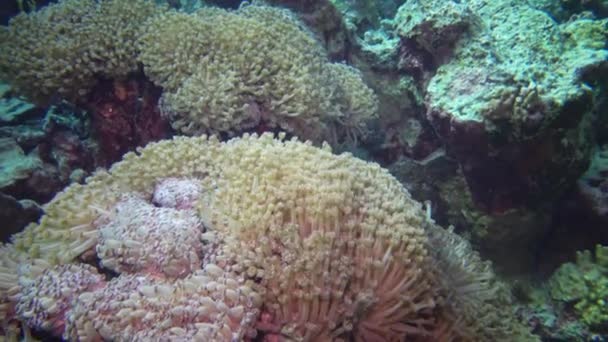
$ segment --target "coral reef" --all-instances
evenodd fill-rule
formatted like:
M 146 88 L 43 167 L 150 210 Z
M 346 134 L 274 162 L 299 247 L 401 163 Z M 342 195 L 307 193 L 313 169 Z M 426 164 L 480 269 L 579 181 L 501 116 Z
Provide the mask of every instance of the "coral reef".
M 0 99 L 0 195 L 3 205 L 3 209 L 0 215 L 4 221 L 2 241 L 7 241 L 10 234 L 18 231 L 30 222 L 36 221 L 42 212 L 39 206 L 52 198 L 57 192 L 70 183 L 82 181 L 87 173 L 99 165 L 96 161 L 96 146 L 89 138 L 90 122 L 82 112 L 64 104 L 52 107 L 46 110 L 17 98 L 7 86 Z
M 380 125 L 384 141 L 370 148 L 372 157 L 390 165 L 397 173 L 401 167 L 416 169 L 439 154 L 445 153 L 445 159 L 458 164 L 457 172 L 435 172 L 441 177 L 436 179 L 421 178 L 418 185 L 406 179 L 411 188 L 427 189 L 416 194 L 418 200 L 431 199 L 437 208 L 442 208 L 439 217 L 441 224 L 454 224 L 458 231 L 467 231 L 475 243 L 497 262 L 512 270 L 536 267 L 534 258 L 544 255 L 544 251 L 535 251 L 549 234 L 557 235 L 552 219 L 560 215 L 555 208 L 565 206 L 562 201 L 575 201 L 580 198 L 569 191 L 583 172 L 592 154 L 594 140 L 593 131 L 604 134 L 597 120 L 605 120 L 606 28 L 606 20 L 584 14 L 574 16 L 566 22 L 559 22 L 535 7 L 534 1 L 418 1 L 404 1 L 394 18 L 386 18 L 366 32 L 362 38 L 353 41 L 356 45 L 349 60 L 359 69 L 380 100 Z M 512 256 L 523 257 L 516 261 Z
M 102 267 L 118 273 L 132 273 L 157 275 L 159 273 L 166 277 L 182 277 L 191 273 L 198 268 L 201 262 L 199 255 L 202 249 L 200 238 L 202 224 L 193 211 L 176 209 L 164 206 L 157 207 L 148 202 L 143 198 L 132 195 L 125 195 L 114 207 L 111 214 L 96 224 L 99 230 L 98 241 L 95 248 Z M 164 187 L 162 183 L 158 186 L 162 189 L 155 192 L 155 199 Z
M 294 11 L 266 6 L 263 2 L 207 1 L 227 9 L 207 7 L 200 0 L 60 0 L 36 11 L 21 14 L 0 30 L 0 76 L 13 83 L 14 93 L 0 84 L 0 221 L 6 221 L 4 239 L 44 214 L 0 248 L 0 318 L 5 336 L 30 338 L 30 330 L 69 340 L 226 340 L 263 341 L 300 340 L 535 341 L 519 318 L 544 340 L 598 341 L 608 336 L 606 247 L 578 254 L 576 263 L 564 263 L 545 283 L 543 279 L 576 250 L 607 244 L 605 179 L 607 40 L 606 1 L 511 0 L 421 1 L 268 0 Z M 384 163 L 397 180 L 380 168 L 345 155 L 330 154 L 324 141 L 337 148 Z M 514 307 L 509 288 L 496 278 L 492 268 L 506 276 L 525 275 L 512 283 L 519 300 L 528 302 Z M 204 135 L 198 138 L 179 138 L 138 148 L 173 134 Z M 108 166 L 136 147 L 111 169 L 83 179 L 97 166 Z M 279 139 L 257 134 L 222 142 L 229 137 L 284 130 Z M 496 263 L 491 268 L 455 230 Z M 69 183 L 68 187 L 42 208 L 33 201 L 44 202 Z M 78 114 L 61 100 L 88 110 Z M 293 135 L 313 142 L 285 140 Z M 22 94 L 35 105 L 13 97 Z M 39 106 L 60 103 L 49 111 Z
M 550 292 L 552 299 L 568 303 L 573 303 L 575 313 L 580 318 L 581 322 L 587 325 L 592 330 L 601 333 L 606 333 L 608 330 L 608 306 L 605 304 L 608 299 L 608 248 L 603 246 L 597 245 L 593 256 L 590 251 L 577 252 L 576 263 L 567 263 L 561 266 L 552 276 L 549 282 Z
M 240 284 L 234 275 L 227 274 L 212 265 L 207 265 L 203 270 L 199 270 L 184 279 L 174 282 L 138 275 L 120 276 L 109 281 L 107 285 L 96 291 L 86 292 L 77 297 L 67 318 L 67 326 L 63 337 L 68 340 L 117 340 L 121 341 L 144 340 L 152 340 L 241 341 L 256 335 L 252 327 L 261 302 L 260 297 L 248 287 Z
M 543 0 L 534 0 L 527 2 L 532 6 L 549 13 L 552 17 L 561 22 L 564 22 L 576 16 L 583 16 L 599 18 L 604 18 L 608 17 L 608 1 L 604 0 L 565 0 L 561 1 Z
M 429 78 L 425 73 L 429 73 L 448 60 L 454 47 L 454 43 L 462 37 L 470 26 L 471 15 L 468 3 L 464 2 L 444 1 L 437 2 L 431 1 L 405 1 L 399 9 L 393 21 L 395 35 L 400 38 L 399 48 L 399 67 L 418 79 Z
M 443 60 L 428 67 L 426 71 L 432 73 L 426 89 L 427 116 L 439 135 L 449 146 L 449 153 L 461 163 L 474 199 L 479 206 L 489 212 L 500 212 L 525 205 L 532 206 L 557 196 L 584 170 L 590 152 L 591 142 L 588 127 L 593 106 L 593 93 L 588 84 L 588 79 L 606 66 L 607 51 L 603 48 L 607 32 L 603 21 L 580 20 L 559 25 L 544 13 L 525 5 L 478 1 L 462 3 L 463 9 L 456 11 L 451 26 L 446 23 L 433 28 L 433 23 L 425 23 L 428 31 L 414 32 L 418 48 L 430 55 L 440 55 Z M 448 51 L 434 50 L 437 46 L 432 39 L 439 39 L 450 37 Z M 435 13 L 444 13 L 437 7 L 428 6 L 426 10 Z M 415 16 L 408 11 L 405 3 L 403 16 Z M 457 34 L 463 27 L 467 28 L 468 35 Z M 398 13 L 394 21 L 402 22 Z M 446 27 L 450 28 L 447 33 L 441 30 Z M 472 25 L 480 21 L 484 25 Z
M 6 335 L 13 333 L 19 320 L 69 339 L 222 339 L 280 338 L 311 340 L 353 339 L 358 340 L 430 339 L 437 341 L 491 339 L 508 341 L 514 335 L 519 341 L 534 340 L 503 306 L 511 302 L 488 267 L 459 236 L 435 226 L 421 208 L 392 176 L 378 166 L 357 159 L 348 154 L 333 155 L 327 146 L 320 148 L 294 140 L 285 141 L 268 134 L 245 136 L 221 144 L 216 138 L 178 138 L 153 144 L 128 155 L 108 171 L 98 171 L 82 185 L 74 183 L 47 204 L 41 223 L 30 225 L 0 250 L 0 311 Z M 30 293 L 54 293 L 41 285 L 52 288 L 72 284 L 72 291 L 44 297 L 44 301 L 32 303 Z M 107 279 L 99 279 L 96 271 L 81 262 L 101 257 L 99 269 Z
M 467 326 L 474 332 L 472 335 L 474 340 L 486 341 L 497 340 L 536 341 L 537 337 L 529 334 L 528 329 L 514 320 L 516 308 L 513 304 L 509 288 L 495 277 L 489 261 L 484 261 L 467 240 L 453 232 L 453 226 L 446 230 L 434 224 L 431 220 L 426 227 L 427 234 L 429 238 L 429 248 L 434 258 L 438 273 L 437 279 L 441 282 L 440 288 L 445 292 L 443 305 L 450 308 L 455 319 L 460 320 L 462 325 Z M 442 340 L 437 335 L 434 340 Z
M 28 147 L 29 153 L 25 155 L 22 146 L 27 147 L 28 140 L 20 144 L 10 137 L 1 138 L 4 149 L 2 159 L 4 165 L 3 180 L 0 189 L 4 192 L 22 199 L 27 198 L 35 200 L 42 203 L 47 201 L 64 186 L 73 181 L 80 181 L 86 170 L 90 170 L 92 165 L 91 156 L 86 155 L 92 148 L 72 132 L 50 129 L 43 133 L 43 139 L 33 147 Z M 19 138 L 27 139 L 23 133 Z
M 59 266 L 44 268 L 43 267 L 27 270 L 21 274 L 19 294 L 15 296 L 16 303 L 15 308 L 16 314 L 25 319 L 25 323 L 29 326 L 50 331 L 52 335 L 61 336 L 66 327 L 66 313 L 71 308 L 72 302 L 79 294 L 91 291 L 104 285 L 104 277 L 97 272 L 94 267 L 84 264 L 78 265 L 67 264 Z
M 342 15 L 337 7 L 329 0 L 307 0 L 303 1 L 293 0 L 270 0 L 265 2 L 273 5 L 287 8 L 294 12 L 306 25 L 314 34 L 316 39 L 319 41 L 332 61 L 341 61 L 348 60 L 353 38 L 347 23 L 347 19 Z
M 36 156 L 26 155 L 19 145 L 11 138 L 0 138 L 0 160 L 2 160 L 2 167 L 0 175 L 0 188 L 4 188 L 31 176 L 35 169 L 41 168 L 42 162 Z
M 0 232 L 0 241 L 7 243 L 12 235 L 20 231 L 31 222 L 35 222 L 42 216 L 43 212 L 39 204 L 31 200 L 25 199 L 18 200 L 11 196 L 0 192 L 0 222 L 3 222 L 3 226 Z

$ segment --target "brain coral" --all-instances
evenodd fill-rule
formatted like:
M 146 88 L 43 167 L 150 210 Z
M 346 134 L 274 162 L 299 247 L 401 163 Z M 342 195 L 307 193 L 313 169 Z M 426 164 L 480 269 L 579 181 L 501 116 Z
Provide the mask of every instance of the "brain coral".
M 364 84 L 358 71 L 341 64 L 331 64 L 320 44 L 287 10 L 257 5 L 246 5 L 233 12 L 210 7 L 191 14 L 170 11 L 147 21 L 144 33 L 138 42 L 142 52 L 139 58 L 143 62 L 146 74 L 165 90 L 162 100 L 162 107 L 176 129 L 188 135 L 204 133 L 233 133 L 260 126 L 280 129 L 291 132 L 301 137 L 318 141 L 325 139 L 335 140 L 334 134 L 360 136 L 366 122 L 376 115 L 376 98 L 372 91 Z
M 426 234 L 424 227 L 430 224 L 420 206 L 386 170 L 346 154 L 334 155 L 328 148 L 266 135 L 248 135 L 223 143 L 205 136 L 193 138 L 180 137 L 153 144 L 128 155 L 108 171 L 100 171 L 88 179 L 85 185 L 73 184 L 45 206 L 46 215 L 0 249 L 0 314 L 6 328 L 20 321 L 51 332 L 72 339 L 142 340 L 157 339 L 217 341 L 250 340 L 254 338 L 311 341 L 476 341 L 480 337 L 508 341 L 502 333 L 515 325 L 491 300 L 485 284 L 490 282 L 487 267 L 476 259 L 471 264 L 457 252 L 437 256 L 428 249 L 456 245 Z M 97 272 L 85 264 L 92 262 L 101 257 L 97 270 L 107 278 L 95 286 L 89 284 Z M 197 233 L 201 243 L 194 241 L 177 246 L 174 242 Z M 46 294 L 42 304 L 30 303 L 31 293 Z M 72 292 L 53 292 L 63 284 L 76 284 Z M 156 250 L 147 248 L 145 243 L 158 244 Z M 177 227 L 174 218 L 179 216 L 183 227 Z M 179 267 L 166 267 L 175 261 Z M 470 299 L 474 304 L 459 304 Z
M 132 42 L 137 38 L 143 22 L 160 10 L 152 1 L 136 0 L 131 1 L 117 0 L 98 1 L 92 0 L 63 0 L 59 4 L 46 6 L 36 12 L 19 14 L 11 20 L 8 27 L 2 29 L 0 43 L 0 77 L 9 81 L 16 90 L 33 101 L 44 104 L 57 96 L 73 100 L 84 97 L 97 82 L 100 76 L 108 78 L 125 76 L 130 72 L 137 71 L 137 59 L 138 51 Z

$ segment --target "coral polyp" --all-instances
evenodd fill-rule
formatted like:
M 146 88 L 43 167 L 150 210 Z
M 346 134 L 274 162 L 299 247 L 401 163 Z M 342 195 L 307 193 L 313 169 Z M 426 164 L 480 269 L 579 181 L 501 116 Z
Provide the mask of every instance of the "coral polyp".
M 202 231 L 202 224 L 193 211 L 156 207 L 139 196 L 133 195 L 125 195 L 115 206 L 110 217 L 100 220 L 98 242 L 96 246 L 96 254 L 100 258 L 102 266 L 113 271 L 123 273 L 138 273 L 153 274 L 160 273 L 164 276 L 171 277 L 183 277 L 200 267 L 200 256 L 202 252 L 202 244 L 199 237 Z
M 118 340 L 122 341 L 167 340 L 192 341 L 236 341 L 255 336 L 254 324 L 261 301 L 260 296 L 246 286 L 242 285 L 231 275 L 216 271 L 213 265 L 208 265 L 205 269 L 197 271 L 185 279 L 174 282 L 146 276 L 130 275 L 122 275 L 112 280 L 101 290 L 81 294 L 74 303 L 68 317 L 68 324 L 64 337 L 70 340 Z
M 16 297 L 16 312 L 19 316 L 24 318 L 26 323 L 30 326 L 48 331 L 52 334 L 60 336 L 64 331 L 66 323 L 66 315 L 73 300 L 82 293 L 94 290 L 105 285 L 105 279 L 91 266 L 84 264 L 67 264 L 46 268 L 40 275 L 25 277 L 22 274 L 19 293 Z

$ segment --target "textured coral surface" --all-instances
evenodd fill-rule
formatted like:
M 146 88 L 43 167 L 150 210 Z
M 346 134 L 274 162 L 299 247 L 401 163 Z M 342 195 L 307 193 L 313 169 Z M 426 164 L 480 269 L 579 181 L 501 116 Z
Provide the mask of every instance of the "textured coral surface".
M 242 6 L 236 11 L 227 11 L 215 8 L 202 9 L 193 14 L 178 12 L 167 12 L 146 22 L 144 33 L 138 41 L 141 52 L 139 59 L 144 65 L 145 74 L 165 90 L 161 103 L 161 107 L 175 129 L 187 135 L 206 133 L 235 133 L 255 127 L 279 128 L 307 139 L 334 141 L 336 137 L 361 136 L 368 120 L 376 116 L 376 98 L 372 91 L 364 84 L 358 71 L 345 65 L 330 63 L 320 43 L 290 11 L 264 6 Z
M 135 153 L 128 153 L 123 161 L 88 178 L 85 185 L 73 184 L 49 203 L 39 224 L 30 225 L 0 250 L 0 312 L 9 336 L 21 321 L 22 329 L 40 329 L 71 340 L 138 340 L 161 339 L 214 341 L 249 340 L 257 336 L 269 341 L 278 339 L 316 341 L 352 339 L 359 341 L 399 340 L 426 341 L 474 340 L 489 337 L 507 341 L 508 336 L 518 333 L 522 341 L 531 339 L 508 312 L 499 312 L 498 306 L 509 302 L 498 291 L 488 266 L 470 253 L 470 246 L 437 228 L 429 240 L 424 228 L 432 224 L 420 206 L 386 170 L 346 154 L 333 155 L 328 147 L 320 148 L 295 140 L 285 141 L 268 134 L 241 137 L 221 144 L 216 138 L 178 138 L 149 145 Z M 445 252 L 428 253 L 430 246 L 448 246 Z
M 9 26 L 0 30 L 0 77 L 9 80 L 17 91 L 35 103 L 46 104 L 62 99 L 92 106 L 98 117 L 115 117 L 117 121 L 128 121 L 128 115 L 118 111 L 133 110 L 133 106 L 101 98 L 94 88 L 108 79 L 120 82 L 134 74 L 147 78 L 164 89 L 159 108 L 177 131 L 189 135 L 217 133 L 235 135 L 247 130 L 281 129 L 307 139 L 336 141 L 353 140 L 365 134 L 367 122 L 377 116 L 377 100 L 373 92 L 366 86 L 357 70 L 342 64 L 330 62 L 321 44 L 289 10 L 257 5 L 242 6 L 237 10 L 229 11 L 217 8 L 204 8 L 192 13 L 172 11 L 151 1 L 110 0 L 99 2 L 91 0 L 63 0 L 34 12 L 20 14 L 11 20 Z M 128 130 L 129 124 L 106 125 L 104 134 L 114 136 L 117 140 L 129 138 L 113 133 Z M 123 152 L 125 143 L 119 141 L 114 148 Z M 156 120 L 152 109 L 143 108 L 152 113 L 149 118 Z
M 144 21 L 160 9 L 151 2 L 143 0 L 128 1 L 112 0 L 99 2 L 92 0 L 64 0 L 60 4 L 48 6 L 30 14 L 22 13 L 11 19 L 8 27 L 3 27 L 0 31 L 1 42 L 0 57 L 0 73 L 4 79 L 11 80 L 13 86 L 21 93 L 38 103 L 50 103 L 57 95 L 71 100 L 81 101 L 102 76 L 108 78 L 124 76 L 137 70 L 137 51 L 135 45 L 126 43 L 136 39 Z

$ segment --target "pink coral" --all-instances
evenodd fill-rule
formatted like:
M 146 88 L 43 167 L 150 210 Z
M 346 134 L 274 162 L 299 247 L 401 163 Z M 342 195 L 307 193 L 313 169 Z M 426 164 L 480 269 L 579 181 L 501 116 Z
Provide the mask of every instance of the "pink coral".
M 111 217 L 104 217 L 99 224 L 99 241 L 95 249 L 103 267 L 122 273 L 140 273 L 165 277 L 183 277 L 200 268 L 201 261 L 202 245 L 200 238 L 202 231 L 202 225 L 194 211 L 169 208 L 156 207 L 140 196 L 133 194 L 124 196 L 115 206 Z
M 192 209 L 196 201 L 199 197 L 202 191 L 200 183 L 193 179 L 167 178 L 158 183 L 155 189 L 152 202 L 157 205 L 162 207 L 180 209 Z
M 207 265 L 204 270 L 200 270 L 186 278 L 173 282 L 167 280 L 135 275 L 122 275 L 112 280 L 105 288 L 79 296 L 69 316 L 67 329 L 64 338 L 72 340 L 89 340 L 150 341 L 154 340 L 169 341 L 238 341 L 254 337 L 256 333 L 253 328 L 261 302 L 261 297 L 248 287 L 240 283 L 234 275 L 225 272 L 215 265 Z
M 65 318 L 66 312 L 70 309 L 72 300 L 81 293 L 94 290 L 105 286 L 105 278 L 92 267 L 85 264 L 69 264 L 57 266 L 44 270 L 41 274 L 30 279 L 22 277 L 22 285 L 17 299 L 16 311 L 19 316 L 23 317 L 28 325 L 34 328 L 48 331 L 54 335 L 59 336 L 63 333 L 66 322 Z

